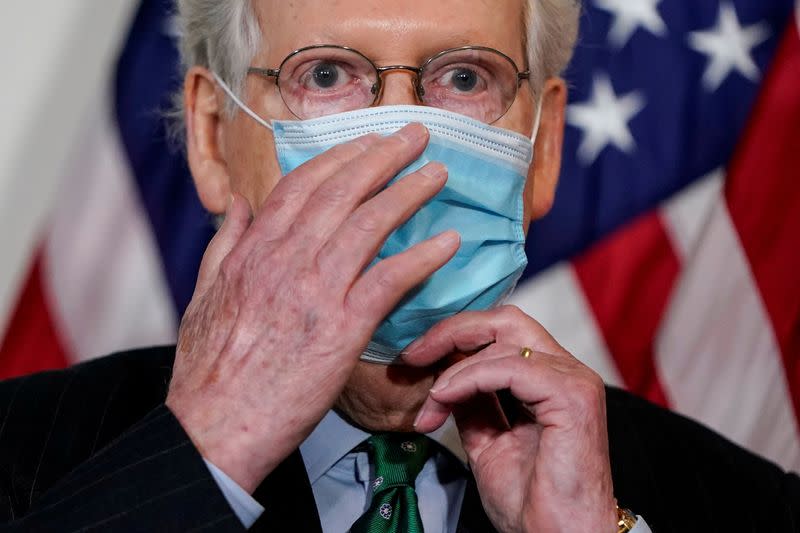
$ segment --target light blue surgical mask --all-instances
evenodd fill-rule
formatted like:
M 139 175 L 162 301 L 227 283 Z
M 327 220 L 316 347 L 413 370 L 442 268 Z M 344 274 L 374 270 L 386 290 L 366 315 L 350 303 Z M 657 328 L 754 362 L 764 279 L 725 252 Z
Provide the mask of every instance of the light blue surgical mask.
M 461 246 L 455 257 L 423 283 L 408 293 L 395 309 L 381 322 L 362 357 L 367 362 L 392 364 L 408 344 L 422 335 L 436 323 L 465 310 L 486 310 L 502 303 L 515 287 L 527 263 L 524 244 L 523 217 L 523 190 L 533 155 L 533 140 L 515 132 L 491 126 L 452 112 L 424 106 L 379 106 L 308 120 L 278 121 L 267 122 L 247 107 L 218 77 L 220 85 L 243 111 L 273 132 L 279 164 L 284 175 L 330 148 L 369 133 L 391 134 L 412 121 L 424 124 L 430 132 L 430 141 L 423 154 L 392 181 L 399 180 L 430 162 L 437 161 L 446 165 L 449 177 L 444 189 L 390 236 L 373 263 L 402 252 L 412 246 L 444 231 L 454 229 L 461 235 Z

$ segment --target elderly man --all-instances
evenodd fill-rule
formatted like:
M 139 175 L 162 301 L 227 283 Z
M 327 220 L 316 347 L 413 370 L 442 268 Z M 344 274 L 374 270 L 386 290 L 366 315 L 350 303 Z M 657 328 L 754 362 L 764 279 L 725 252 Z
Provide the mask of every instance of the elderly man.
M 10 530 L 220 531 L 413 531 L 640 532 L 656 531 L 784 531 L 800 529 L 800 481 L 688 421 L 603 386 L 598 376 L 561 347 L 538 323 L 515 308 L 499 306 L 524 269 L 524 232 L 551 204 L 559 170 L 567 86 L 559 77 L 575 41 L 579 6 L 574 0 L 336 0 L 179 0 L 183 52 L 187 67 L 183 97 L 188 159 L 203 205 L 226 219 L 204 256 L 195 294 L 182 323 L 178 346 L 116 355 L 68 370 L 5 383 L 0 388 L 4 416 L 0 432 L 3 508 Z

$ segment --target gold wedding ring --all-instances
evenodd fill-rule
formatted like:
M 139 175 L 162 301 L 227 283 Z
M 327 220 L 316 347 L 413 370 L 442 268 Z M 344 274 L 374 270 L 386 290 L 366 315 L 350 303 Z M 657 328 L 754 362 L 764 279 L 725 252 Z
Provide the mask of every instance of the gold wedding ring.
M 520 352 L 520 354 L 519 354 L 522 358 L 527 359 L 532 355 L 533 351 L 531 348 L 527 347 L 523 347 Z

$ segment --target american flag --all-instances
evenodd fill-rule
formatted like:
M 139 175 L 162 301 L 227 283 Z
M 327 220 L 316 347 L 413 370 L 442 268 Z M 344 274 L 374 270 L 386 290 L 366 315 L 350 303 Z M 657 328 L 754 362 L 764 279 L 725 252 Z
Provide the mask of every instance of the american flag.
M 793 0 L 586 0 L 579 45 L 566 77 L 571 87 L 561 181 L 552 213 L 533 227 L 528 243 L 530 267 L 512 301 L 543 323 L 573 353 L 601 374 L 605 380 L 699 420 L 737 442 L 789 469 L 800 470 L 800 111 L 800 5 Z M 108 98 L 88 115 L 71 164 L 65 167 L 57 205 L 9 316 L 0 318 L 0 376 L 12 376 L 65 365 L 128 347 L 174 342 L 179 318 L 189 301 L 201 255 L 213 231 L 212 221 L 198 203 L 183 156 L 168 144 L 163 114 L 180 82 L 169 0 L 142 0 L 114 70 L 109 76 Z

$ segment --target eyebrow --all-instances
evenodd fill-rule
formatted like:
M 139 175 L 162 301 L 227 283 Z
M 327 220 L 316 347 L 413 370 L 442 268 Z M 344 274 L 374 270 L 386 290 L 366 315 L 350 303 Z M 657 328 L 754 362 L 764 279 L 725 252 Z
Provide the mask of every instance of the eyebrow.
M 444 50 L 466 46 L 486 46 L 498 49 L 497 44 L 488 42 L 482 39 L 474 38 L 463 32 L 447 32 L 445 33 L 437 33 L 435 37 L 435 43 L 431 45 L 422 47 L 417 60 L 421 61 L 430 57 L 435 54 Z M 302 44 L 302 47 L 311 45 L 326 44 L 343 46 L 347 46 L 367 55 L 370 59 L 375 60 L 372 56 L 377 55 L 366 50 L 361 46 L 355 46 L 351 43 L 345 42 L 344 35 L 335 35 L 326 31 L 324 31 L 309 38 L 307 43 Z M 499 50 L 513 57 L 513 50 L 511 54 L 503 50 Z

